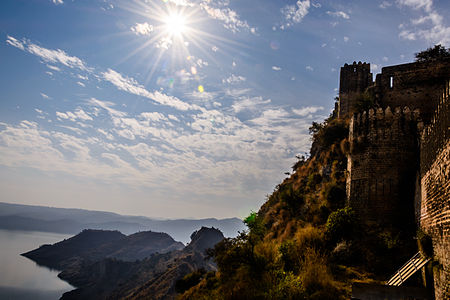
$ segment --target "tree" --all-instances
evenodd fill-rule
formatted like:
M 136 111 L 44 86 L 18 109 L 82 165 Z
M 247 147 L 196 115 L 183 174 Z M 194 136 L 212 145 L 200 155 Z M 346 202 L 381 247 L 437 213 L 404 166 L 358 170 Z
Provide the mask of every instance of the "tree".
M 422 51 L 415 54 L 416 60 L 418 62 L 422 62 L 440 60 L 447 58 L 450 58 L 450 48 L 448 49 L 447 49 L 443 46 L 439 44 Z

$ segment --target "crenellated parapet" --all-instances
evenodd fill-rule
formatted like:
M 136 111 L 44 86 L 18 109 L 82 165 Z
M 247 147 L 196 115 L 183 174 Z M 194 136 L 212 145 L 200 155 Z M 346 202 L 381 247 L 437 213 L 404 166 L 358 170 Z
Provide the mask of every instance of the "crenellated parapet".
M 371 64 L 359 61 L 358 63 L 354 62 L 351 64 L 346 64 L 341 68 L 340 73 L 339 100 L 338 114 L 339 118 L 345 118 L 353 112 L 355 99 L 369 87 L 373 84 L 373 77 L 370 71 L 370 65 Z
M 421 126 L 420 112 L 416 110 L 411 111 L 408 107 L 402 108 L 398 107 L 393 110 L 389 107 L 385 109 L 381 108 L 373 109 L 358 114 L 354 114 L 351 120 L 349 136 L 350 150 L 348 158 L 347 195 L 349 205 L 354 208 L 358 215 L 365 220 L 381 223 L 394 223 L 403 219 L 398 213 L 405 211 L 400 207 L 408 207 L 407 202 L 414 197 L 406 186 L 414 184 L 418 158 L 417 145 L 418 130 Z
M 391 144 L 395 140 L 409 139 L 409 135 L 416 135 L 419 127 L 423 126 L 421 122 L 419 110 L 410 110 L 407 106 L 402 109 L 398 107 L 392 110 L 389 106 L 385 109 L 381 108 L 370 109 L 361 113 L 354 114 L 350 122 L 350 131 L 349 140 L 352 147 L 351 153 L 354 153 L 361 150 L 366 146 L 371 144 L 380 146 L 386 144 Z

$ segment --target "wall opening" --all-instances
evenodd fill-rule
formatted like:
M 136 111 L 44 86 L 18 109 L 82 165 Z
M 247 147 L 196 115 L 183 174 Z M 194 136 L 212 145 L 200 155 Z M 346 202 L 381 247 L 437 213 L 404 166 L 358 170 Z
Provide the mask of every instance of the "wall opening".
M 390 76 L 389 86 L 392 90 L 394 83 L 394 77 L 392 76 Z

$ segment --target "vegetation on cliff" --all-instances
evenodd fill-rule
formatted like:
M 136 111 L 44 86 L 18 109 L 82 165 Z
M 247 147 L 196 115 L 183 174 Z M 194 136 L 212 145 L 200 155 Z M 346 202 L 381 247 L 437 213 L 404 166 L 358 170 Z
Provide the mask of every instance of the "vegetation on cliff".
M 348 299 L 351 291 L 351 282 L 357 280 L 366 282 L 383 280 L 398 267 L 398 259 L 404 259 L 414 251 L 414 243 L 410 237 L 412 233 L 396 228 L 380 228 L 365 225 L 364 220 L 359 220 L 351 208 L 345 206 L 345 188 L 346 154 L 348 150 L 348 120 L 341 120 L 330 117 L 322 123 L 313 123 L 310 129 L 312 136 L 311 156 L 307 159 L 301 156 L 293 168 L 293 174 L 278 185 L 258 212 L 251 213 L 245 220 L 248 230 L 235 238 L 227 238 L 208 251 L 208 255 L 213 257 L 218 267 L 218 272 L 197 272 L 184 278 L 185 292 L 178 297 L 182 299 Z

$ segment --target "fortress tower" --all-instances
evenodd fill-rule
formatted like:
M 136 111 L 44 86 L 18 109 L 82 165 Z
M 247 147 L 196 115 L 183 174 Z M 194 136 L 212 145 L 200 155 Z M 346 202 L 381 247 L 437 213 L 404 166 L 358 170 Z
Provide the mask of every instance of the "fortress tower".
M 370 73 L 370 63 L 361 63 L 361 61 L 357 63 L 355 62 L 351 65 L 345 64 L 342 68 L 341 66 L 340 75 L 339 102 L 338 115 L 339 118 L 344 118 L 350 115 L 353 111 L 353 106 L 355 99 L 365 91 L 369 86 L 373 84 L 373 78 L 372 73 Z

